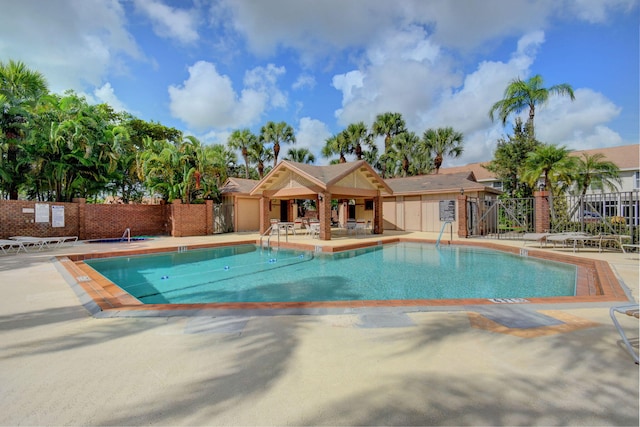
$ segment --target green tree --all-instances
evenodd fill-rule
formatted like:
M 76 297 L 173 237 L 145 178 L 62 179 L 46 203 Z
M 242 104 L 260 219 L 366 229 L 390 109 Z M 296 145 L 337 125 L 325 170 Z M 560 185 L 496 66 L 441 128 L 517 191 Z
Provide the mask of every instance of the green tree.
M 616 192 L 618 184 L 622 183 L 619 176 L 619 168 L 612 162 L 605 160 L 605 156 L 599 152 L 592 155 L 582 152 L 582 156 L 576 158 L 575 165 L 575 169 L 573 173 L 577 191 L 584 197 L 590 185 L 594 185 L 601 188 L 606 188 Z
M 249 159 L 257 165 L 258 174 L 260 179 L 264 178 L 265 172 L 265 163 L 273 159 L 274 155 L 272 150 L 267 150 L 261 138 L 256 138 L 248 149 Z
M 393 137 L 406 131 L 406 124 L 400 113 L 387 112 L 382 114 L 377 115 L 372 127 L 372 133 L 376 136 L 384 136 L 385 149 L 385 153 L 391 149 L 392 145 L 391 140 Z
M 554 194 L 558 194 L 559 184 L 563 183 L 566 185 L 572 181 L 572 174 L 575 169 L 575 158 L 569 155 L 569 150 L 563 146 L 559 147 L 554 145 L 541 144 L 533 151 L 528 153 L 524 165 L 522 173 L 522 180 L 527 183 L 530 187 L 535 188 L 539 180 L 542 179 L 545 190 L 550 190 Z
M 390 161 L 385 163 L 396 166 L 389 170 L 389 176 L 414 176 L 425 172 L 425 167 L 428 171 L 430 161 L 425 161 L 425 153 L 421 148 L 420 138 L 413 132 L 407 131 L 393 137 L 392 142 L 392 146 L 388 154 Z
M 532 130 L 529 122 L 523 126 L 522 120 L 518 117 L 515 122 L 513 130 L 513 135 L 509 135 L 508 139 L 499 139 L 492 161 L 483 167 L 492 172 L 503 182 L 505 194 L 511 197 L 531 197 L 533 193 L 533 188 L 521 180 L 521 171 L 526 160 L 528 153 L 534 151 L 540 144 L 533 136 Z
M 277 164 L 280 151 L 280 143 L 287 143 L 291 144 L 296 142 L 296 140 L 293 128 L 285 122 L 276 123 L 272 121 L 270 121 L 262 127 L 260 138 L 266 144 L 273 143 L 273 156 L 272 156 L 274 163 L 274 168 Z
M 334 155 L 338 155 L 339 159 L 332 163 L 346 163 L 346 156 L 350 151 L 350 146 L 349 142 L 346 137 L 344 131 L 325 139 L 325 145 L 322 149 L 322 154 L 324 158 L 329 158 Z
M 26 171 L 25 167 L 29 162 L 21 158 L 24 154 L 24 145 L 29 129 L 28 125 L 33 109 L 41 97 L 48 93 L 47 83 L 43 75 L 36 71 L 31 70 L 22 62 L 9 60 L 8 64 L 0 60 L 0 189 L 8 194 L 10 199 L 17 199 L 19 186 L 26 181 Z M 22 169 L 17 165 L 23 165 Z
M 315 157 L 308 148 L 301 148 L 297 149 L 293 148 L 290 148 L 286 158 L 289 160 L 300 163 L 312 164 L 315 163 Z
M 363 154 L 364 153 L 363 146 L 370 148 L 373 146 L 372 136 L 369 133 L 366 125 L 362 121 L 357 123 L 349 124 L 347 128 L 344 131 L 344 137 L 347 141 L 349 146 L 349 152 L 355 154 L 357 160 L 362 160 Z
M 518 114 L 527 108 L 529 109 L 529 120 L 532 131 L 534 134 L 534 119 L 536 106 L 545 104 L 551 94 L 565 96 L 569 96 L 571 100 L 575 99 L 574 93 L 572 87 L 568 84 L 561 84 L 552 86 L 548 88 L 543 87 L 544 82 L 540 75 L 536 75 L 525 81 L 518 78 L 512 80 L 505 90 L 503 99 L 495 103 L 489 112 L 489 116 L 493 122 L 496 112 L 504 125 L 506 125 L 507 118 L 512 114 Z
M 248 128 L 238 130 L 234 130 L 230 136 L 227 142 L 230 148 L 240 150 L 245 163 L 245 175 L 246 179 L 249 179 L 250 172 L 249 171 L 249 150 L 257 141 L 257 136 L 252 133 Z
M 422 140 L 425 151 L 430 158 L 433 158 L 433 166 L 437 175 L 443 162 L 443 158 L 446 156 L 457 158 L 463 153 L 463 134 L 454 130 L 451 126 L 445 128 L 429 129 L 424 132 Z

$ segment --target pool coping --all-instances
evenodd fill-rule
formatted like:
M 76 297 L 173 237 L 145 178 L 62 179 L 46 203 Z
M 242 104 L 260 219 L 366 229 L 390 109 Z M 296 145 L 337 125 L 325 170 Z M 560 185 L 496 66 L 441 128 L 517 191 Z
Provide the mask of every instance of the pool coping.
M 334 311 L 351 312 L 364 309 L 413 310 L 504 304 L 516 304 L 527 305 L 536 304 L 602 303 L 630 300 L 608 262 L 529 248 L 519 248 L 492 242 L 472 241 L 457 241 L 446 245 L 470 246 L 491 249 L 522 256 L 571 264 L 577 267 L 576 296 L 515 299 L 451 299 L 429 300 L 422 299 L 400 300 L 331 301 L 289 302 L 205 303 L 193 304 L 144 304 L 94 270 L 83 261 L 90 259 L 120 256 L 129 256 L 182 251 L 248 244 L 259 244 L 259 240 L 250 239 L 226 242 L 209 243 L 96 253 L 72 254 L 56 257 L 58 268 L 74 290 L 85 307 L 94 317 L 120 317 L 191 316 L 206 313 L 223 314 L 243 312 L 258 314 L 320 314 Z M 290 242 L 280 242 L 279 247 L 286 248 L 331 253 L 393 243 L 408 242 L 435 244 L 436 240 L 401 237 L 393 237 L 373 241 L 350 243 L 333 246 L 327 246 Z

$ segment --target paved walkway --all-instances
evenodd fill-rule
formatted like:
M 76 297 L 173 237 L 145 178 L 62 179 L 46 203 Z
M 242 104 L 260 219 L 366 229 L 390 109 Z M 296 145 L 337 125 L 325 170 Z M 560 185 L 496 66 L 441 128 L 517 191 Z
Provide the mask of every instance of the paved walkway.
M 639 425 L 638 367 L 620 345 L 620 339 L 603 304 L 565 304 L 535 308 L 540 315 L 583 322 L 584 328 L 533 337 L 524 337 L 484 328 L 477 321 L 478 310 L 474 307 L 408 313 L 387 309 L 327 315 L 140 318 L 91 318 L 51 259 L 55 255 L 85 251 L 117 250 L 123 247 L 175 246 L 251 237 L 251 234 L 191 238 L 165 238 L 125 245 L 82 245 L 37 253 L 0 256 L 0 425 L 562 425 Z M 607 260 L 637 301 L 639 255 L 587 250 L 575 255 Z M 638 337 L 638 321 L 621 318 L 630 335 Z M 415 237 L 434 238 L 426 233 L 413 233 Z M 328 243 L 346 243 L 347 236 Z M 517 316 L 518 306 L 506 307 Z M 523 242 L 503 242 L 521 246 Z

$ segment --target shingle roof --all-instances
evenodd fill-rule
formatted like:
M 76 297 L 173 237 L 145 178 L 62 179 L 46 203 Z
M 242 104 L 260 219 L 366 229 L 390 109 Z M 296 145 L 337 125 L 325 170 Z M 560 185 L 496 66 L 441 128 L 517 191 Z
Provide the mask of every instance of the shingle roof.
M 614 147 L 591 149 L 587 150 L 577 150 L 572 152 L 571 155 L 580 156 L 584 153 L 591 155 L 598 153 L 602 153 L 608 161 L 610 161 L 617 165 L 620 170 L 640 170 L 640 144 L 632 144 L 630 145 L 626 145 Z
M 414 193 L 424 194 L 427 193 L 436 193 L 457 192 L 463 189 L 466 191 L 480 191 L 493 190 L 477 182 L 472 172 L 458 172 L 460 173 L 440 174 L 433 174 L 402 178 L 394 178 L 385 180 L 392 189 L 394 195 L 398 195 Z
M 258 180 L 247 179 L 234 177 L 229 177 L 221 189 L 221 193 L 230 193 L 249 194 L 258 183 Z
M 575 150 L 569 154 L 575 156 L 581 156 L 583 152 L 592 155 L 596 153 L 601 153 L 605 156 L 606 160 L 610 161 L 617 165 L 620 170 L 640 170 L 640 144 L 622 145 L 621 146 L 600 148 L 585 150 Z M 448 174 L 464 172 L 473 172 L 478 182 L 496 180 L 495 174 L 482 167 L 489 162 L 480 162 L 478 163 L 472 163 L 462 166 L 442 168 L 439 170 L 439 174 Z

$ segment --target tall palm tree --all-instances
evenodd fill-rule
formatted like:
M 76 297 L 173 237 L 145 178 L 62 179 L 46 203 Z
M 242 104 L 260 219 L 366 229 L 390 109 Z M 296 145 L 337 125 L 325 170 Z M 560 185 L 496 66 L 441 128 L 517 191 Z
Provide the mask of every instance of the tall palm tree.
M 18 187 L 25 177 L 25 170 L 18 170 L 17 165 L 27 131 L 25 124 L 28 120 L 31 110 L 36 104 L 38 100 L 48 92 L 47 83 L 44 77 L 41 73 L 28 69 L 24 63 L 9 60 L 8 64 L 0 61 L 0 144 L 6 153 L 5 162 L 0 158 L 0 172 L 1 182 L 0 187 L 8 192 L 10 199 L 18 199 Z
M 423 152 L 420 148 L 420 138 L 413 132 L 404 132 L 392 138 L 392 148 L 389 155 L 394 163 L 399 165 L 400 171 L 394 171 L 393 176 L 399 174 L 404 177 L 408 176 L 412 176 L 423 172 L 423 163 L 421 159 Z
M 424 150 L 428 156 L 433 158 L 433 166 L 437 175 L 443 162 L 444 155 L 456 158 L 462 154 L 463 150 L 463 134 L 454 130 L 451 126 L 446 128 L 428 129 L 424 132 L 422 142 L 424 146 Z
M 311 164 L 315 163 L 315 157 L 313 153 L 307 148 L 301 148 L 297 149 L 293 148 L 289 148 L 286 159 L 296 162 L 301 163 Z
M 295 143 L 296 141 L 293 128 L 285 122 L 276 123 L 272 121 L 270 121 L 262 127 L 260 138 L 265 144 L 273 143 L 273 152 L 274 168 L 277 164 L 280 149 L 280 143 Z
M 272 160 L 274 155 L 271 150 L 267 150 L 261 138 L 256 138 L 248 149 L 249 159 L 253 162 L 257 164 L 257 168 L 260 180 L 264 177 L 265 171 L 265 162 Z
M 575 164 L 574 181 L 578 190 L 583 197 L 585 195 L 590 185 L 594 184 L 602 188 L 607 188 L 613 191 L 617 190 L 617 184 L 621 183 L 619 175 L 619 168 L 612 162 L 605 160 L 607 158 L 601 153 L 596 153 L 592 155 L 583 152 L 581 157 L 577 157 Z
M 376 136 L 384 136 L 385 140 L 385 154 L 391 149 L 391 140 L 394 136 L 406 131 L 406 124 L 400 113 L 387 112 L 382 114 L 377 115 L 372 127 L 372 134 Z
M 253 146 L 257 142 L 257 137 L 247 128 L 239 130 L 234 130 L 228 139 L 228 144 L 230 148 L 235 149 L 239 149 L 244 160 L 245 164 L 245 175 L 248 180 L 249 178 L 249 148 Z
M 567 183 L 571 182 L 571 175 L 575 168 L 575 158 L 569 155 L 569 150 L 563 146 L 560 147 L 553 145 L 544 144 L 539 146 L 533 151 L 528 153 L 523 167 L 522 178 L 530 187 L 535 188 L 537 183 L 541 178 L 544 182 L 544 189 L 554 191 L 559 183 Z
M 373 146 L 372 135 L 368 131 L 367 127 L 362 121 L 357 123 L 349 124 L 347 128 L 343 131 L 345 139 L 348 141 L 349 147 L 349 151 L 356 155 L 357 160 L 362 160 L 363 154 L 363 145 L 369 148 Z
M 346 139 L 344 131 L 325 139 L 325 145 L 322 149 L 322 154 L 325 158 L 329 158 L 333 155 L 339 155 L 339 160 L 338 158 L 337 163 L 346 163 L 346 159 L 345 155 L 350 152 L 350 148 L 348 140 Z
M 488 114 L 493 122 L 494 116 L 497 112 L 502 122 L 503 126 L 506 125 L 507 117 L 514 113 L 518 114 L 528 107 L 529 110 L 529 120 L 533 133 L 533 125 L 536 105 L 541 105 L 545 104 L 551 94 L 565 96 L 569 96 L 572 102 L 575 98 L 572 87 L 568 84 L 560 84 L 552 86 L 549 88 L 543 88 L 543 80 L 540 75 L 536 75 L 525 81 L 518 78 L 511 81 L 504 91 L 504 98 L 494 104 Z

